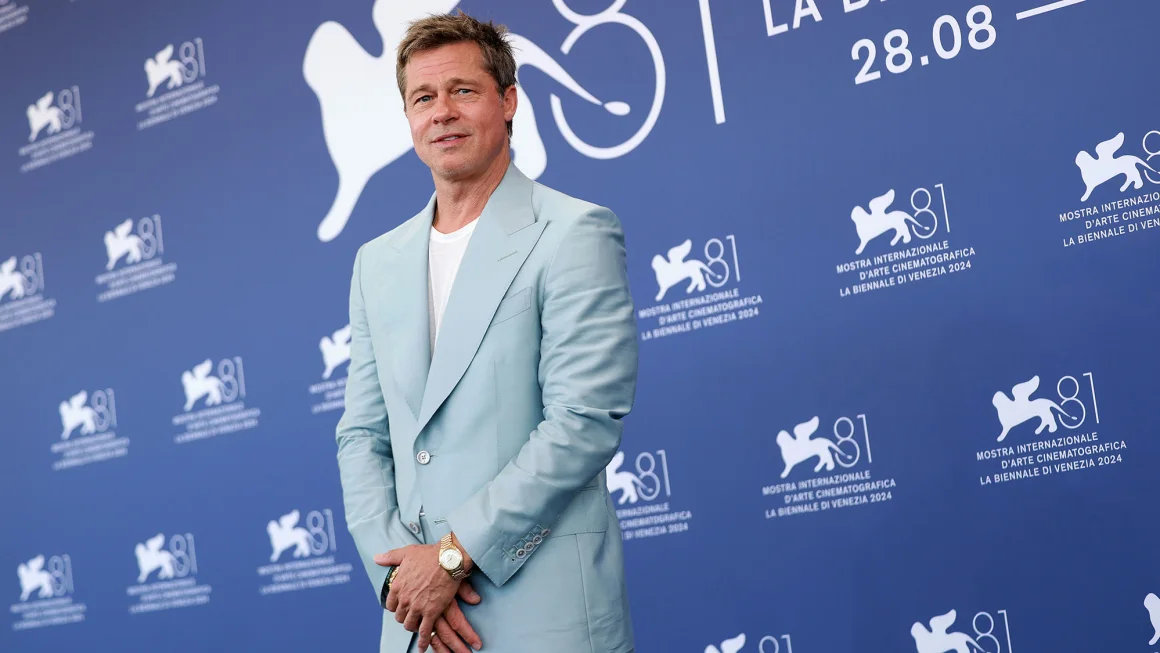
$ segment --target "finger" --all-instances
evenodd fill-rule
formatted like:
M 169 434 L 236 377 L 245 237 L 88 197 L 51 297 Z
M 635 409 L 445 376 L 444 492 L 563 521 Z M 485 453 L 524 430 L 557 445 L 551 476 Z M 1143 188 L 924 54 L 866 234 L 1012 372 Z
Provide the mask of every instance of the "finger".
M 406 618 L 404 620 L 404 626 L 408 631 L 415 632 L 419 632 L 418 628 L 422 621 L 422 616 L 419 610 L 414 609 L 408 611 Z
M 431 647 L 433 649 L 438 653 L 455 653 L 452 649 L 448 648 L 446 644 L 444 644 L 441 636 L 437 635 L 432 638 Z
M 403 559 L 403 553 L 406 547 L 403 549 L 396 549 L 375 555 L 374 560 L 378 565 L 385 566 L 396 566 L 402 563 Z
M 445 647 L 456 653 L 471 653 L 470 649 L 463 641 L 445 618 L 441 617 L 436 622 L 436 630 L 437 636 L 433 638 L 433 647 L 435 642 L 439 642 Z
M 479 595 L 467 581 L 463 581 L 457 591 L 457 595 L 463 600 L 473 605 L 477 604 L 481 601 L 481 597 Z
M 481 639 L 474 629 L 470 624 L 457 603 L 452 602 L 445 612 L 446 620 L 459 636 L 464 641 L 477 650 L 481 650 L 482 644 Z
M 387 594 L 387 600 L 385 606 L 388 610 L 394 612 L 402 607 L 400 604 L 400 599 L 402 588 L 399 582 L 398 575 L 396 578 Z
M 427 617 L 424 617 L 421 622 L 418 633 L 419 637 L 418 641 L 420 653 L 425 653 L 434 631 L 435 619 Z
M 396 619 L 400 624 L 404 624 L 408 616 L 413 612 L 411 604 L 400 599 L 398 607 L 395 613 Z M 408 628 L 408 630 L 414 632 L 414 628 Z

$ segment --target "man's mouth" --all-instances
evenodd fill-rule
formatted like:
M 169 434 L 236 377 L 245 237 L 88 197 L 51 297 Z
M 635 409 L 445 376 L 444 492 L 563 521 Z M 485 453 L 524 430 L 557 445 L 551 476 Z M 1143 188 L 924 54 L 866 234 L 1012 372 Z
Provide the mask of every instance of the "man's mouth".
M 436 143 L 444 143 L 453 142 L 464 139 L 467 135 L 459 134 L 450 134 L 439 138 L 434 141 Z

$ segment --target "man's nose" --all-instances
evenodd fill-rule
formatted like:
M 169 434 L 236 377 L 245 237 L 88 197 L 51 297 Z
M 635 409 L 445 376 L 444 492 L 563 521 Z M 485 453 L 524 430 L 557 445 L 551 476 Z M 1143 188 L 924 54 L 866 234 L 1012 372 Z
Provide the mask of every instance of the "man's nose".
M 447 95 L 440 95 L 435 100 L 436 105 L 433 112 L 432 117 L 433 121 L 440 124 L 452 121 L 457 118 L 457 111 L 454 103 Z

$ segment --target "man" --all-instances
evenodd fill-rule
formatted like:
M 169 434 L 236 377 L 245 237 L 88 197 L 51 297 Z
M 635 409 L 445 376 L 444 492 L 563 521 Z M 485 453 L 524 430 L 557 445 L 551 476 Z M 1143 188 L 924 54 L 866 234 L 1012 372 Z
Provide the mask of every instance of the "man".
M 634 648 L 624 573 L 621 534 L 603 471 L 620 446 L 623 419 L 633 406 L 637 373 L 636 327 L 621 224 L 612 212 L 532 182 L 512 164 L 510 145 L 511 123 L 517 108 L 516 66 L 502 29 L 461 14 L 430 17 L 412 24 L 397 50 L 397 78 L 417 155 L 431 170 L 435 191 L 423 212 L 361 247 L 355 257 L 350 293 L 351 352 L 344 411 L 337 427 L 338 460 L 348 527 L 384 612 L 380 651 L 468 651 L 481 646 L 504 653 L 623 653 Z

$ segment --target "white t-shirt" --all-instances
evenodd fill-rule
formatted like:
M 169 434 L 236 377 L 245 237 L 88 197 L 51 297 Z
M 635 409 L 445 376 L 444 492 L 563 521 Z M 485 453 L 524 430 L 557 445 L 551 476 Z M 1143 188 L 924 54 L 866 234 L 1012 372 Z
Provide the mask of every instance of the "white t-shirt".
M 433 354 L 447 303 L 456 275 L 471 236 L 479 220 L 474 219 L 467 224 L 454 232 L 443 234 L 431 226 L 429 253 L 429 316 L 431 348 Z

